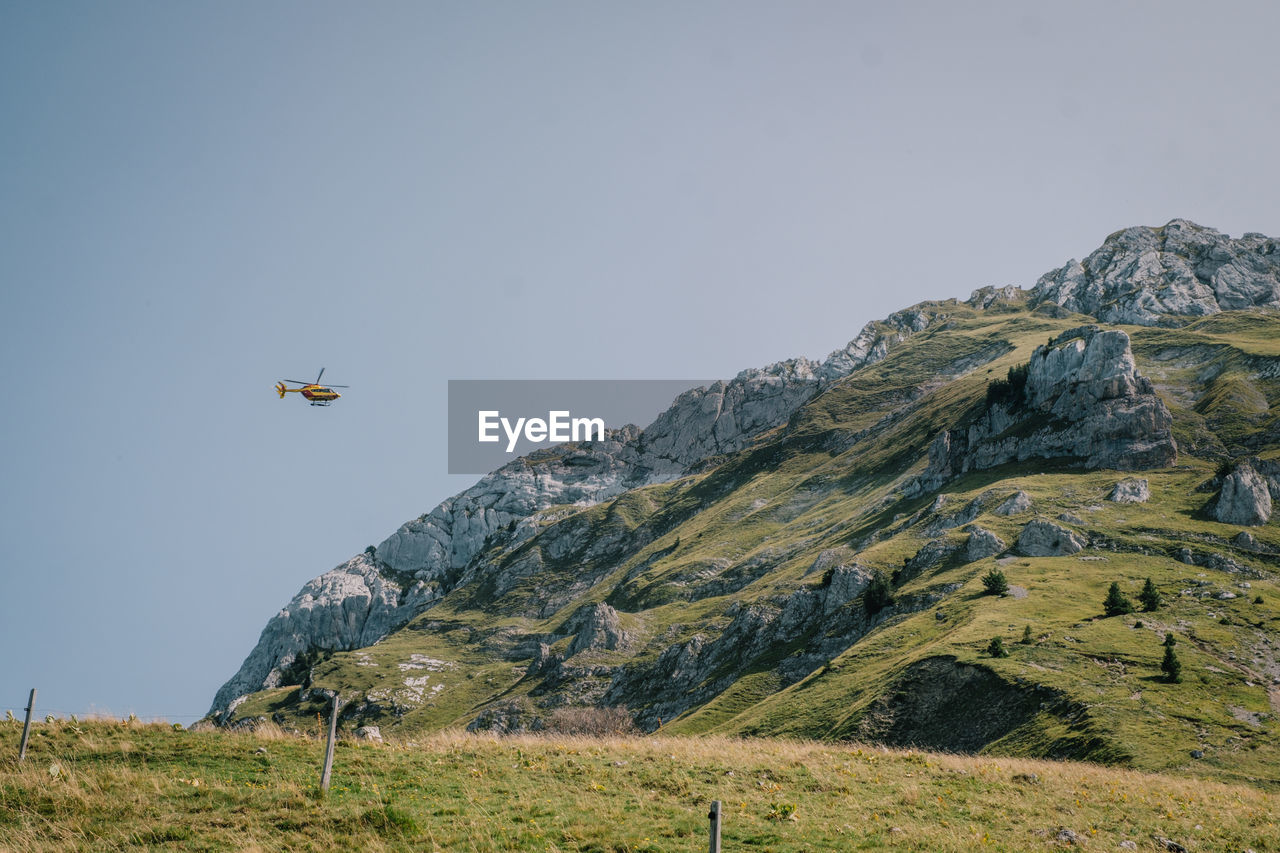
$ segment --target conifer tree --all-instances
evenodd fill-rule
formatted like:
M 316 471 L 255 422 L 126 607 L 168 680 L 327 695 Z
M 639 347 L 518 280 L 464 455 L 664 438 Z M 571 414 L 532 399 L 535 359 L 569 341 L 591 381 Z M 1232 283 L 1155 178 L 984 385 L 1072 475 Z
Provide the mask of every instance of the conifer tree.
M 1161 665 L 1161 669 L 1169 683 L 1177 683 L 1181 682 L 1181 671 L 1182 667 L 1181 663 L 1177 657 L 1172 645 L 1166 645 L 1163 659 Z
M 982 577 L 985 592 L 989 594 L 998 595 L 1004 595 L 1009 591 L 1009 586 L 1003 571 L 997 568 L 994 568 Z
M 1123 595 L 1117 582 L 1113 582 L 1110 587 L 1104 603 L 1104 610 L 1106 617 L 1129 614 L 1134 612 L 1134 607 L 1131 601 Z
M 1147 578 L 1138 599 L 1142 604 L 1144 610 L 1149 612 L 1157 610 L 1163 605 L 1163 597 L 1154 584 L 1151 578 Z

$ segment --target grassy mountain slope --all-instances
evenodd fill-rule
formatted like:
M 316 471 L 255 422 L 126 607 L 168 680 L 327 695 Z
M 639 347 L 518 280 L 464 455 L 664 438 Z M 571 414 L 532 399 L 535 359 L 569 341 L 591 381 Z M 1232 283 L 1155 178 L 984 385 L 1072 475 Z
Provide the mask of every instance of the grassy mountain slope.
M 1251 529 L 1255 545 L 1237 545 L 1238 528 L 1212 521 L 1203 513 L 1220 462 L 1241 455 L 1277 456 L 1280 439 L 1272 409 L 1280 394 L 1280 316 L 1266 312 L 1226 312 L 1177 328 L 1126 327 L 1137 364 L 1170 410 L 1180 453 L 1175 467 L 1135 473 L 1150 482 L 1150 501 L 1123 505 L 1105 499 L 1123 472 L 1082 469 L 1074 459 L 1031 460 L 968 474 L 912 499 L 900 488 L 924 469 L 929 445 L 938 432 L 972 421 L 984 410 L 988 383 L 1028 360 L 1037 345 L 1090 319 L 1057 311 L 1028 311 L 1016 299 L 979 310 L 953 300 L 928 306 L 949 316 L 834 385 L 748 449 L 709 461 L 695 476 L 632 491 L 594 507 L 555 507 L 539 514 L 539 533 L 518 543 L 497 536 L 442 601 L 375 646 L 307 662 L 297 684 L 252 695 L 237 711 L 238 717 L 272 716 L 288 727 L 313 719 L 331 689 L 342 693 L 349 718 L 405 735 L 469 724 L 486 714 L 527 726 L 558 705 L 627 705 L 644 728 L 675 732 L 856 738 L 1007 755 L 1070 757 L 1280 784 L 1275 714 L 1280 713 L 1280 594 L 1273 577 L 1280 541 L 1273 524 Z M 1025 557 L 1003 554 L 968 563 L 946 546 L 963 546 L 968 534 L 946 519 L 973 503 L 979 511 L 968 519 L 1012 545 L 1031 518 L 1054 519 L 1089 539 L 1089 548 L 1069 557 Z M 838 563 L 878 569 L 894 579 L 894 604 L 873 613 L 864 598 L 832 603 L 829 566 Z M 1149 576 L 1167 603 L 1157 612 L 1102 618 L 1102 603 L 1110 582 L 1135 598 Z M 1173 633 L 1184 668 L 1182 684 L 1165 683 L 1159 671 L 1164 634 Z M 980 577 L 998 565 L 1016 589 L 1006 597 L 984 595 Z M 1031 496 L 1031 508 L 1013 516 L 995 515 L 997 504 L 1019 489 Z M 616 611 L 616 623 L 603 633 L 584 628 L 601 603 Z M 999 635 L 1012 656 L 994 659 L 984 649 Z M 1018 642 L 1030 625 L 1032 643 Z

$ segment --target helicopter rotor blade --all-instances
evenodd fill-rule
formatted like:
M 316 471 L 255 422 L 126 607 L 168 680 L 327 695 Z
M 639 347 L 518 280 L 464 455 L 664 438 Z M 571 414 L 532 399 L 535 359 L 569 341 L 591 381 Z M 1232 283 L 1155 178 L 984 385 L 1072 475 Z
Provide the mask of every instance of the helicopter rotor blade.
M 324 387 L 335 388 L 348 388 L 351 386 L 343 385 L 337 385 L 331 384 Z
M 317 377 L 317 378 L 313 384 L 320 384 L 321 377 L 322 377 L 325 369 L 326 368 L 322 367 Z
M 304 385 L 312 384 L 312 383 L 297 381 L 299 380 L 290 380 L 286 379 L 282 381 L 295 384 Z

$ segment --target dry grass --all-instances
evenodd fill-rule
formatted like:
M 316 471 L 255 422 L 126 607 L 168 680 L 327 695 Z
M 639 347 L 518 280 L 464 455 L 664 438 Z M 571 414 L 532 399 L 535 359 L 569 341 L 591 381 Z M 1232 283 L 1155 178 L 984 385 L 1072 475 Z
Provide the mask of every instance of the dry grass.
M 1088 839 L 1091 849 L 1110 850 L 1129 839 L 1149 850 L 1157 833 L 1197 850 L 1275 850 L 1280 795 L 1251 788 L 1081 764 L 947 755 L 845 744 L 705 737 L 490 736 L 451 731 L 381 746 L 342 742 L 335 763 L 333 790 L 322 800 L 315 790 L 323 743 L 269 729 L 257 733 L 177 732 L 163 726 L 61 723 L 37 726 L 28 762 L 15 765 L 16 727 L 0 728 L 0 850 L 42 851 L 122 849 L 564 851 L 605 852 L 704 850 L 709 801 L 723 801 L 725 848 L 785 851 L 866 849 L 1018 850 L 1051 848 L 1063 826 Z

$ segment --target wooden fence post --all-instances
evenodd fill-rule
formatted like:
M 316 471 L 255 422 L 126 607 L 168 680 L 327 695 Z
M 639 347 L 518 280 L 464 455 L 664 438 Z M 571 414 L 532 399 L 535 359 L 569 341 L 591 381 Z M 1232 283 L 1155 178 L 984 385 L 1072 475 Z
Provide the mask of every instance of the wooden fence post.
M 25 758 L 28 742 L 31 722 L 37 691 L 33 687 L 30 692 L 29 702 L 26 709 L 25 720 L 19 750 L 18 761 L 22 762 Z
M 709 853 L 720 853 L 721 849 L 720 841 L 721 817 L 721 801 L 712 801 L 710 812 L 708 816 L 710 824 Z
M 339 696 L 335 693 L 332 706 L 327 744 L 321 779 L 321 795 L 327 794 L 330 784 L 331 771 L 333 761 L 336 736 L 336 730 L 339 708 Z

